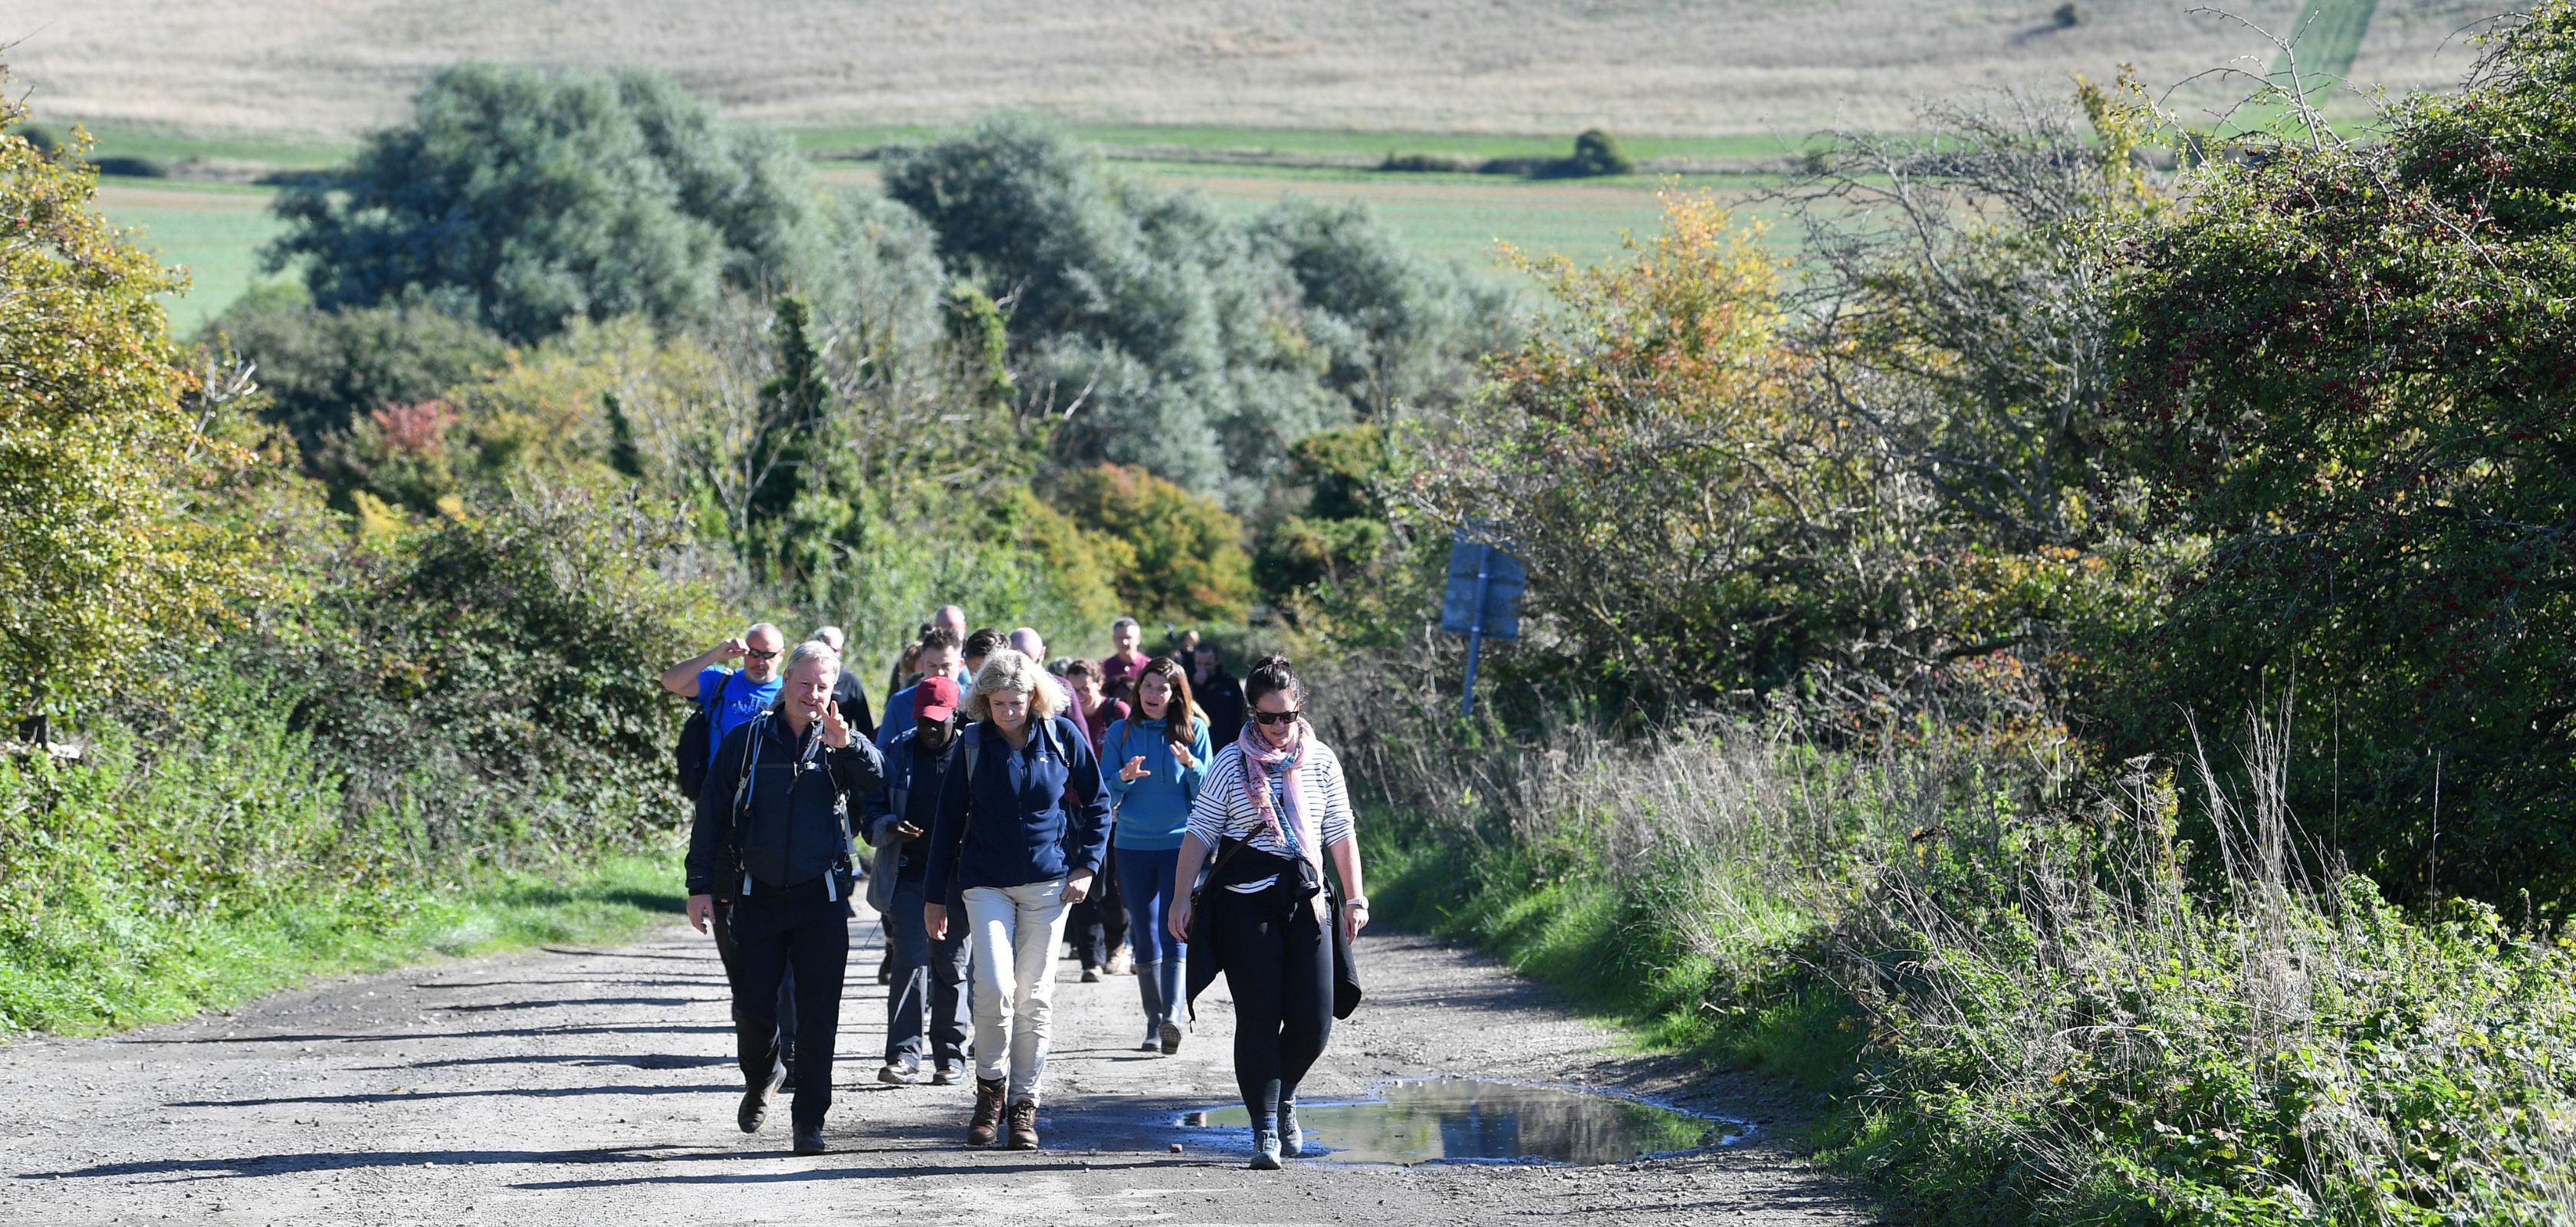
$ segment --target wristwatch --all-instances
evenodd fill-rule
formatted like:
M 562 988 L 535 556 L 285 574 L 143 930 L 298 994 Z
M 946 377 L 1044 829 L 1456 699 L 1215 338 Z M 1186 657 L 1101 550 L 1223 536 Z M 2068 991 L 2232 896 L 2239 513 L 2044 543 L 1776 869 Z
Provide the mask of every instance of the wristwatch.
M 1357 908 L 1366 909 L 1370 906 L 1366 896 L 1353 896 L 1344 900 L 1344 907 L 1349 908 Z

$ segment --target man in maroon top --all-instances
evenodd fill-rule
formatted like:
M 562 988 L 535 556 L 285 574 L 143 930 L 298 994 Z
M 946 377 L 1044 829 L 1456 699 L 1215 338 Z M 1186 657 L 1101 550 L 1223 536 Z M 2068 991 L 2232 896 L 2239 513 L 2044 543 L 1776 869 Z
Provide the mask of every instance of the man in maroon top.
M 1114 652 L 1100 662 L 1103 694 L 1114 700 L 1131 700 L 1132 696 L 1128 693 L 1148 659 L 1138 648 L 1141 641 L 1141 626 L 1133 617 L 1121 617 L 1112 624 L 1111 633 Z

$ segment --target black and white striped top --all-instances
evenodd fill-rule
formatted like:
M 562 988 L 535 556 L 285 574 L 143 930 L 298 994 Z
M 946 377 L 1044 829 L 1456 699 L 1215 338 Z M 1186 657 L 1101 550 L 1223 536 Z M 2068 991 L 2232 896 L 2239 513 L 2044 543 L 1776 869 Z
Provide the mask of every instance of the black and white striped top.
M 1249 796 L 1241 746 L 1231 743 L 1217 752 L 1201 784 L 1187 828 L 1213 856 L 1221 837 L 1246 841 L 1251 848 L 1287 859 L 1297 858 L 1281 836 L 1273 831 Z M 1324 743 L 1310 734 L 1305 740 L 1296 769 L 1303 775 L 1303 792 L 1310 808 L 1320 807 L 1318 824 L 1325 850 L 1352 839 L 1354 818 L 1338 757 Z M 1274 775 L 1270 780 L 1273 805 L 1283 824 L 1287 822 L 1284 776 Z M 1234 886 L 1237 891 L 1252 893 L 1269 887 L 1271 879 Z

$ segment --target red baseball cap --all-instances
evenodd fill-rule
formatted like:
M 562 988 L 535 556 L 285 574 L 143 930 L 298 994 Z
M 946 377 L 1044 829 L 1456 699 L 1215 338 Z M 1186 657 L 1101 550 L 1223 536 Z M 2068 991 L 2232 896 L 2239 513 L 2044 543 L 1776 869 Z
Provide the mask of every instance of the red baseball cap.
M 942 721 L 949 719 L 955 712 L 959 699 L 957 686 L 953 679 L 945 676 L 931 676 L 923 679 L 915 688 L 915 702 L 916 717 Z

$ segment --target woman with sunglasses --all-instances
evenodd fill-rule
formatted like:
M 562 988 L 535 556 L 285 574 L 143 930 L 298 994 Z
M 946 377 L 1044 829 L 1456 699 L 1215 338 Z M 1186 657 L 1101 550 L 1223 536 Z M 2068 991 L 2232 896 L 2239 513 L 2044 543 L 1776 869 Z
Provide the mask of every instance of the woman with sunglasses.
M 1243 686 L 1251 718 L 1236 741 L 1217 752 L 1199 789 L 1176 868 L 1176 881 L 1191 883 L 1204 863 L 1211 869 L 1196 899 L 1173 902 L 1168 930 L 1194 948 L 1186 989 L 1191 1000 L 1222 970 L 1228 980 L 1237 1016 L 1235 1051 L 1238 1083 L 1255 1135 L 1254 1170 L 1278 1170 L 1282 1157 L 1299 1157 L 1305 1150 L 1294 1110 L 1297 1088 L 1328 1042 L 1340 987 L 1336 956 L 1367 922 L 1368 906 L 1344 778 L 1337 758 L 1302 716 L 1305 688 L 1284 657 L 1270 656 L 1257 663 Z M 1338 901 L 1323 875 L 1327 856 L 1343 886 Z

